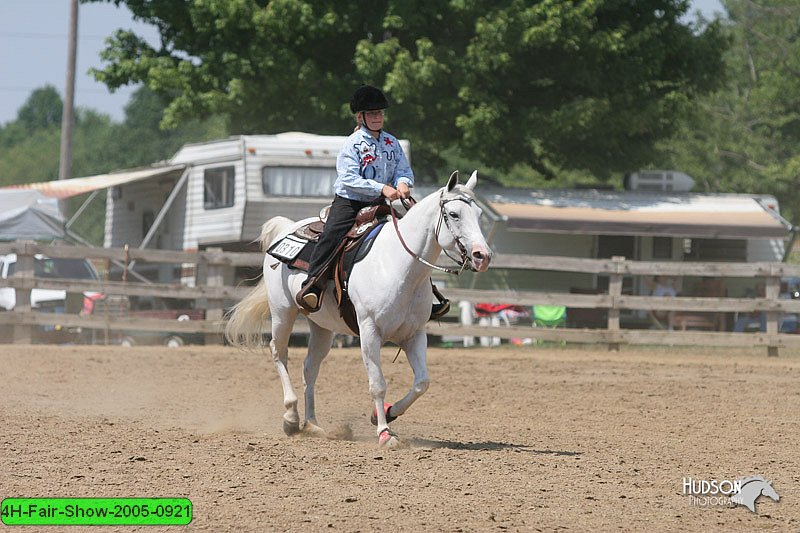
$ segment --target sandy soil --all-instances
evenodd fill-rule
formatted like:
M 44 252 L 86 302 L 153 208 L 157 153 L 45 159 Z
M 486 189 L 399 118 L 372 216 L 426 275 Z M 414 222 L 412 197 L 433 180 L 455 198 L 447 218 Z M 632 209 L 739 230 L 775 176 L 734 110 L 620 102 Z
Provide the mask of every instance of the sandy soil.
M 759 350 L 719 350 L 626 349 L 619 353 L 565 348 L 432 349 L 429 356 L 432 385 L 426 395 L 392 426 L 407 446 L 398 450 L 379 450 L 369 418 L 370 402 L 359 352 L 352 349 L 333 350 L 323 366 L 316 402 L 320 423 L 337 434 L 352 429 L 352 440 L 289 438 L 281 433 L 282 398 L 278 379 L 267 356 L 216 348 L 0 346 L 0 497 L 189 497 L 194 504 L 194 520 L 188 529 L 202 531 L 431 531 L 676 530 L 687 531 L 800 530 L 800 353 L 768 358 Z M 780 503 L 761 496 L 755 515 L 745 508 L 693 506 L 682 490 L 682 479 L 732 479 L 762 473 L 781 495 Z M 383 356 L 391 400 L 404 394 L 412 379 L 403 357 L 393 364 L 394 351 L 386 348 Z M 292 349 L 292 372 L 299 391 L 303 349 Z M 119 527 L 117 531 L 159 531 L 165 528 Z M 74 526 L 47 529 L 78 532 Z

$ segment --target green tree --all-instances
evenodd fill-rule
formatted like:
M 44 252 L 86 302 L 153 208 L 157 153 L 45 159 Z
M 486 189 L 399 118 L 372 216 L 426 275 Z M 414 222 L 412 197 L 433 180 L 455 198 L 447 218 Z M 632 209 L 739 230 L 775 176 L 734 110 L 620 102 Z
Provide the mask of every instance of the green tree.
M 17 112 L 17 118 L 0 129 L 0 147 L 8 148 L 22 142 L 33 133 L 41 130 L 54 129 L 59 129 L 63 110 L 63 102 L 57 90 L 52 85 L 48 85 L 34 90 Z
M 7 185 L 28 183 L 58 179 L 60 132 L 58 128 L 52 127 L 35 131 L 30 133 L 19 141 L 5 146 L 0 151 L 0 185 Z M 3 128 L 2 134 L 8 129 L 17 131 L 16 124 L 12 123 Z
M 60 126 L 63 104 L 58 91 L 49 85 L 34 90 L 17 112 L 17 119 L 4 125 L 0 131 L 0 185 L 18 184 L 57 179 L 58 175 L 60 132 Z
M 29 132 L 39 129 L 44 129 L 52 127 L 60 127 L 63 110 L 63 102 L 57 90 L 51 84 L 44 87 L 33 91 L 31 95 L 19 110 L 17 117 L 17 122 Z
M 188 119 L 178 127 L 166 130 L 159 127 L 166 104 L 160 96 L 146 87 L 141 87 L 134 92 L 125 108 L 125 118 L 123 123 L 114 125 L 112 135 L 104 146 L 114 155 L 113 161 L 106 161 L 116 168 L 130 168 L 150 164 L 154 162 L 170 158 L 183 145 L 190 142 L 199 142 L 226 137 L 228 135 L 224 119 L 214 116 L 204 120 L 196 119 Z
M 767 193 L 776 195 L 780 202 L 783 215 L 791 219 L 798 217 L 797 203 L 800 199 L 800 156 L 797 149 L 800 144 L 800 43 L 800 7 L 795 0 L 728 0 L 723 2 L 727 12 L 726 29 L 734 43 L 725 56 L 728 80 L 724 88 L 699 100 L 699 105 L 689 117 L 676 137 L 663 144 L 666 164 L 685 170 L 699 180 L 701 189 L 711 192 Z
M 345 102 L 361 81 L 382 86 L 396 105 L 389 115 L 389 129 L 412 140 L 415 163 L 430 172 L 441 166 L 441 154 L 448 148 L 502 170 L 520 164 L 531 166 L 542 176 L 551 177 L 566 169 L 587 169 L 602 177 L 652 161 L 655 142 L 672 134 L 678 117 L 697 95 L 715 89 L 722 72 L 721 54 L 727 43 L 717 22 L 700 29 L 681 23 L 689 0 L 588 0 L 583 2 L 502 0 L 388 0 L 381 2 L 329 0 L 205 0 L 201 2 L 175 2 L 164 0 L 105 0 L 127 5 L 138 19 L 156 25 L 162 37 L 157 49 L 129 31 L 116 31 L 103 54 L 106 65 L 94 75 L 112 88 L 141 81 L 169 101 L 161 125 L 171 127 L 189 118 L 220 114 L 229 118 L 229 130 L 239 133 L 271 133 L 292 129 L 341 134 L 352 124 Z

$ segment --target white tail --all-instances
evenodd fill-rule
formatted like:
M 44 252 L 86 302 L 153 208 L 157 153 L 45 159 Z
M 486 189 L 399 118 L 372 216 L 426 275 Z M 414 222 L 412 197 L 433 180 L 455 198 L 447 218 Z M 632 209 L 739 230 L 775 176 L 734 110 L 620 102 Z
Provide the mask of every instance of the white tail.
M 225 336 L 230 345 L 253 350 L 262 346 L 262 336 L 265 331 L 270 312 L 263 276 L 255 287 L 238 303 L 228 312 L 225 330 Z M 266 251 L 273 240 L 280 234 L 288 229 L 294 222 L 288 218 L 279 216 L 272 218 L 263 224 L 259 240 L 262 251 Z
M 290 219 L 282 216 L 277 216 L 270 219 L 263 224 L 259 240 L 262 252 L 266 252 L 273 240 L 279 235 L 287 230 L 295 222 Z

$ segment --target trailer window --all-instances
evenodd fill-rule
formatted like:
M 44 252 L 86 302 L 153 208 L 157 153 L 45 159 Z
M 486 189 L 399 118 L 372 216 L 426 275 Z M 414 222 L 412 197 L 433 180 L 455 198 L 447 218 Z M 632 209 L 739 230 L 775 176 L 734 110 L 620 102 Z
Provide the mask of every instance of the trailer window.
M 662 259 L 671 260 L 672 258 L 673 237 L 653 237 L 652 246 L 653 244 L 652 255 L 653 259 Z
M 333 196 L 333 187 L 336 177 L 336 170 L 332 168 L 306 167 L 262 167 L 262 186 L 264 194 L 268 196 L 298 196 L 329 197 Z
M 747 241 L 744 239 L 707 239 L 697 238 L 695 239 L 689 239 L 688 246 L 685 245 L 684 257 L 684 261 L 720 261 L 747 262 Z
M 215 209 L 229 207 L 234 205 L 235 170 L 233 166 L 208 169 L 204 170 L 204 209 Z

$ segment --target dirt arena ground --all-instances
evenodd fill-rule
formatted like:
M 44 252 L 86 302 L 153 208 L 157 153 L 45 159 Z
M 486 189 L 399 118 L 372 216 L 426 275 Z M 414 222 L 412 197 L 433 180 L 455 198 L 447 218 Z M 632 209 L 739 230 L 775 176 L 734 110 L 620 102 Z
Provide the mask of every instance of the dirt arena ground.
M 784 353 L 769 359 L 762 350 L 624 348 L 620 353 L 584 348 L 431 349 L 429 356 L 432 385 L 426 395 L 392 426 L 407 446 L 390 452 L 378 449 L 369 417 L 370 407 L 365 374 L 357 349 L 334 349 L 322 368 L 317 399 L 319 422 L 338 435 L 353 432 L 348 440 L 288 438 L 281 433 L 281 386 L 267 356 L 209 347 L 159 348 L 0 346 L 0 497 L 190 497 L 195 518 L 187 529 L 201 531 L 610 531 L 714 531 L 800 531 L 800 354 Z M 755 514 L 744 508 L 692 506 L 682 487 L 683 478 L 732 480 L 757 473 L 772 481 L 781 502 L 761 497 Z M 393 364 L 394 350 L 386 348 L 383 355 L 391 401 L 404 394 L 412 378 L 402 356 Z M 292 371 L 299 392 L 303 349 L 292 349 Z M 102 531 L 159 531 L 167 528 L 119 527 Z M 74 527 L 49 527 L 47 531 L 79 531 Z

